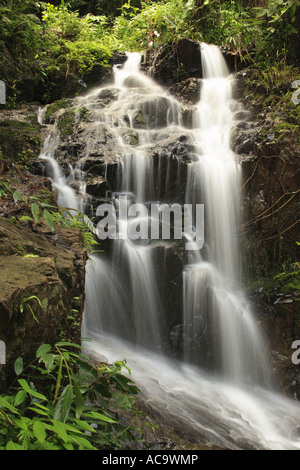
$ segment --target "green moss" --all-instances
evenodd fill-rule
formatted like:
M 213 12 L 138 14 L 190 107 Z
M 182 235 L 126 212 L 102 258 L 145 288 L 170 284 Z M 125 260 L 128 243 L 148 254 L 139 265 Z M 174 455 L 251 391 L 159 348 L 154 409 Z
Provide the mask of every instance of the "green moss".
M 66 100 L 58 100 L 48 106 L 47 109 L 45 116 L 45 122 L 48 123 L 49 123 L 52 117 L 58 110 L 62 109 L 67 108 L 68 104 Z
M 265 291 L 270 294 L 275 294 L 292 295 L 297 297 L 300 293 L 300 270 L 295 271 L 287 273 L 286 272 L 280 273 L 274 276 L 273 280 L 264 286 Z
M 21 165 L 27 165 L 30 159 L 40 151 L 41 141 L 40 133 L 38 123 L 32 119 L 30 119 L 31 115 L 28 115 L 28 121 L 8 120 L 0 121 L 0 144 L 2 152 L 2 158 L 9 160 Z
M 262 68 L 254 68 L 248 69 L 248 73 L 246 81 L 244 93 L 245 97 L 255 101 L 260 104 L 262 110 L 268 109 L 268 113 L 274 123 L 267 129 L 267 133 L 274 133 L 277 141 L 281 140 L 287 132 L 299 133 L 300 119 L 300 105 L 296 105 L 292 99 L 294 91 L 291 87 L 293 82 L 299 78 L 300 71 L 299 67 L 287 65 L 284 61 L 277 64 L 267 64 Z
M 138 110 L 135 115 L 134 118 L 133 122 L 133 126 L 134 128 L 143 129 L 146 127 L 146 123 L 144 114 L 142 109 L 138 109 Z
M 0 131 L 2 135 L 7 135 L 11 136 L 15 133 L 24 133 L 29 134 L 36 133 L 38 129 L 38 127 L 36 123 L 22 121 L 14 120 L 2 120 L 4 121 L 0 121 Z
M 139 134 L 134 129 L 128 128 L 129 129 L 124 129 L 122 132 L 122 136 L 124 140 L 124 142 L 130 145 L 134 145 L 132 146 L 138 145 L 139 141 Z
M 67 110 L 59 117 L 58 122 L 57 124 L 62 136 L 67 136 L 71 134 L 72 134 L 75 121 L 75 111 L 73 110 Z

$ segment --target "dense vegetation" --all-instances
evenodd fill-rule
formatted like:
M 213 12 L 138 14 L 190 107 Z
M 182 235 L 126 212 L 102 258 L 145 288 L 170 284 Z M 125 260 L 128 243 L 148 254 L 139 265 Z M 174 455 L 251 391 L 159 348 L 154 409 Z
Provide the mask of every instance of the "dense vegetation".
M 286 129 L 299 132 L 299 110 L 292 104 L 290 85 L 297 77 L 300 55 L 299 29 L 300 25 L 300 0 L 151 0 L 89 0 L 54 0 L 49 3 L 31 0 L 0 0 L 0 78 L 7 85 L 7 100 L 6 109 L 16 107 L 27 100 L 23 89 L 33 81 L 41 91 L 38 98 L 42 104 L 54 101 L 56 82 L 84 79 L 96 63 L 107 69 L 114 50 L 158 50 L 163 43 L 175 43 L 182 38 L 218 44 L 255 67 L 248 83 L 250 93 L 264 106 L 272 106 L 276 120 L 274 135 L 279 142 Z M 0 449 L 90 449 L 121 448 L 140 437 L 140 432 L 134 421 L 137 415 L 134 405 L 137 389 L 128 378 L 120 373 L 125 363 L 91 365 L 79 352 L 80 347 L 59 343 L 52 347 L 48 344 L 40 346 L 33 363 L 25 367 L 20 357 L 15 364 L 16 380 L 0 399 Z M 58 210 L 52 211 L 53 206 L 35 196 L 29 198 L 2 182 L 0 186 L 0 196 L 5 199 L 7 207 L 18 207 L 23 218 L 35 222 L 44 217 L 53 232 L 58 224 L 78 227 L 81 221 L 74 217 L 66 221 Z M 90 248 L 93 241 L 86 227 L 81 224 L 84 244 Z M 132 422 L 120 420 L 124 413 L 130 413 Z M 295 282 L 289 275 L 289 289 L 294 289 Z M 25 134 L 23 123 L 19 133 Z M 282 289 L 282 275 L 278 280 Z M 28 154 L 27 149 L 18 159 Z M 271 134 L 269 127 L 264 133 Z
M 0 396 L 0 450 L 89 450 L 130 448 L 130 442 L 140 440 L 141 433 L 138 424 L 138 414 L 134 406 L 135 396 L 139 391 L 130 379 L 121 373 L 124 366 L 130 372 L 124 361 L 108 365 L 103 363 L 93 364 L 80 352 L 80 346 L 66 342 L 61 342 L 54 345 L 44 344 L 37 349 L 35 361 L 25 367 L 21 356 L 14 362 L 15 380 L 5 394 Z
M 300 22 L 300 0 L 263 0 L 251 2 L 244 0 L 172 0 L 150 1 L 94 0 L 88 2 L 84 0 L 54 1 L 48 3 L 31 0 L 0 0 L 0 42 L 1 56 L 0 77 L 6 82 L 8 89 L 8 103 L 12 106 L 17 103 L 22 96 L 20 90 L 24 84 L 24 78 L 30 77 L 41 86 L 40 101 L 46 102 L 51 100 L 51 89 L 58 80 L 74 76 L 84 76 L 96 62 L 106 66 L 113 50 L 143 50 L 151 48 L 158 48 L 160 44 L 167 42 L 175 42 L 180 38 L 187 37 L 191 39 L 222 45 L 245 59 L 262 63 L 275 63 L 283 58 L 289 63 L 294 63 L 299 60 L 300 47 L 298 30 Z

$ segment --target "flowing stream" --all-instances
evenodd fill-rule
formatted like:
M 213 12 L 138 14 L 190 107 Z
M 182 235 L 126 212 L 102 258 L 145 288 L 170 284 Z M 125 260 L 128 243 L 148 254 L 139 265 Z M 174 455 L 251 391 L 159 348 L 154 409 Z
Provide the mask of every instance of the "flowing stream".
M 78 100 L 78 105 L 93 112 L 93 121 L 86 130 L 87 156 L 92 152 L 91 133 L 100 132 L 104 125 L 114 135 L 118 157 L 117 190 L 106 199 L 116 207 L 118 235 L 111 240 L 109 253 L 92 256 L 87 266 L 86 297 L 82 336 L 93 341 L 84 344 L 87 349 L 110 361 L 126 359 L 133 378 L 142 391 L 143 399 L 173 423 L 186 429 L 197 439 L 233 449 L 300 449 L 300 412 L 298 404 L 281 396 L 274 385 L 264 341 L 248 302 L 240 286 L 239 240 L 241 169 L 230 146 L 230 134 L 234 124 L 234 111 L 236 104 L 232 98 L 232 80 L 219 49 L 214 46 L 201 44 L 201 55 L 204 74 L 198 103 L 194 111 L 191 127 L 183 123 L 181 104 L 169 95 L 150 78 L 140 73 L 140 54 L 129 54 L 124 66 L 115 68 L 115 83 L 108 88 L 116 90 L 119 97 L 103 109 L 96 109 L 95 99 L 104 89 L 98 89 Z M 141 236 L 141 227 L 149 225 L 165 199 L 170 182 L 168 166 L 163 176 L 160 159 L 154 168 L 153 158 L 149 158 L 150 149 L 170 139 L 181 141 L 184 134 L 193 144 L 184 191 L 184 203 L 194 209 L 198 204 L 204 207 L 204 240 L 186 252 L 182 268 L 181 357 L 172 356 L 168 328 L 172 314 L 171 301 L 164 290 L 167 268 L 163 261 L 171 243 L 159 238 L 153 229 L 152 240 Z M 79 165 L 65 178 L 55 160 L 55 150 L 59 144 L 59 135 L 55 126 L 46 140 L 41 158 L 47 160 L 52 181 L 63 206 L 81 210 L 89 198 L 85 193 L 84 173 Z M 70 181 L 75 179 L 75 173 L 80 175 L 80 199 L 70 187 Z M 129 144 L 125 136 L 130 128 L 138 138 L 136 145 Z M 140 209 L 129 218 L 128 206 L 133 203 Z M 181 188 L 180 167 L 178 163 L 177 186 Z

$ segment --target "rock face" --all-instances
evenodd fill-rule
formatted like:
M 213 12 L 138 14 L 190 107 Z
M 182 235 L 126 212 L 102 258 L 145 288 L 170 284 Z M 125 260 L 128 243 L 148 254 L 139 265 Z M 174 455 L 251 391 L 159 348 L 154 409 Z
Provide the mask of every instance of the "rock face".
M 254 304 L 269 343 L 274 366 L 278 374 L 279 387 L 287 393 L 299 398 L 299 371 L 292 361 L 292 342 L 299 339 L 299 293 L 300 283 L 299 248 L 297 244 L 299 237 L 299 183 L 300 178 L 299 155 L 299 135 L 294 126 L 285 121 L 285 109 L 276 110 L 277 103 L 280 99 L 280 95 L 274 98 L 275 106 L 269 107 L 264 105 L 264 101 L 268 95 L 262 95 L 259 101 L 253 92 L 259 87 L 253 78 L 251 69 L 236 74 L 236 87 L 237 97 L 243 105 L 243 111 L 240 115 L 240 121 L 232 136 L 232 146 L 240 158 L 243 170 L 244 222 L 242 227 L 244 280 Z M 287 95 L 286 109 L 291 98 Z
M 0 283 L 0 323 L 1 339 L 6 345 L 6 378 L 9 382 L 13 372 L 13 362 L 20 354 L 28 360 L 32 359 L 37 348 L 44 343 L 53 344 L 61 339 L 70 339 L 80 344 L 80 332 L 81 318 L 84 302 L 84 290 L 86 254 L 81 245 L 79 235 L 71 230 L 62 230 L 57 232 L 56 236 L 52 236 L 44 230 L 39 230 L 35 233 L 22 226 L 12 226 L 8 220 L 0 218 L 0 236 L 1 240 L 0 259 L 1 278 Z
M 43 217 L 37 224 L 33 222 L 29 205 L 34 201 L 38 204 L 42 203 L 55 207 L 56 199 L 51 190 L 51 184 L 48 178 L 33 175 L 28 170 L 39 154 L 41 138 L 35 108 L 30 106 L 17 111 L 2 111 L 0 119 L 0 148 L 1 152 L 0 165 L 0 187 L 1 191 L 0 208 L 0 267 L 1 271 L 0 286 L 0 340 L 6 345 L 6 365 L 0 365 L 0 388 L 3 389 L 10 381 L 14 373 L 13 363 L 20 354 L 28 363 L 32 360 L 38 347 L 44 343 L 53 344 L 60 340 L 67 339 L 80 344 L 81 323 L 84 301 L 85 267 L 87 253 L 82 244 L 80 231 L 57 227 L 54 235 Z M 13 191 L 23 196 L 18 202 L 12 195 Z

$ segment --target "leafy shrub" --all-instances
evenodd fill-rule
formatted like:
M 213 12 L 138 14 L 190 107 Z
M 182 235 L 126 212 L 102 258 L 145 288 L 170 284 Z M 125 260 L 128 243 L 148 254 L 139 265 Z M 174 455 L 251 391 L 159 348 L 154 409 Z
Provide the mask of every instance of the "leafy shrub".
M 142 11 L 126 2 L 122 7 L 122 12 L 120 16 L 116 18 L 113 29 L 119 48 L 134 50 L 141 50 L 153 44 L 153 33 L 155 32 L 154 38 L 160 43 L 175 40 L 182 36 L 189 36 L 189 27 L 187 20 L 193 11 L 194 1 L 190 0 L 186 2 L 183 0 L 173 0 L 171 1 L 142 3 Z
M 59 342 L 52 347 L 48 344 L 41 345 L 36 353 L 36 359 L 25 368 L 21 356 L 16 360 L 14 367 L 17 378 L 4 395 L 0 395 L 0 450 L 83 450 L 128 449 L 129 442 L 143 440 L 140 429 L 134 424 L 138 414 L 134 406 L 138 389 L 131 380 L 120 372 L 124 368 L 130 372 L 124 361 L 118 361 L 111 365 L 104 363 L 94 365 L 80 353 L 80 346 L 66 342 Z M 121 425 L 120 413 L 129 413 L 131 422 Z

